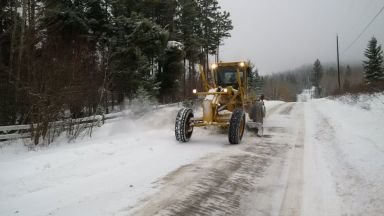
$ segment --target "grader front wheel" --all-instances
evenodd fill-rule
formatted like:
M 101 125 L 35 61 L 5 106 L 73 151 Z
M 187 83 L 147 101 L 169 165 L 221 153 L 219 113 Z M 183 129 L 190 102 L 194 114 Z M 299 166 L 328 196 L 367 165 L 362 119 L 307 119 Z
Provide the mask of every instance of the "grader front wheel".
M 182 142 L 188 142 L 190 139 L 192 135 L 193 131 L 193 126 L 190 125 L 191 118 L 193 118 L 194 117 L 192 109 L 186 108 L 182 108 L 178 113 L 176 118 L 175 129 L 175 136 L 177 141 Z
M 229 127 L 228 136 L 230 144 L 239 144 L 242 138 L 244 132 L 245 124 L 245 114 L 243 110 L 244 109 L 235 109 L 232 114 Z

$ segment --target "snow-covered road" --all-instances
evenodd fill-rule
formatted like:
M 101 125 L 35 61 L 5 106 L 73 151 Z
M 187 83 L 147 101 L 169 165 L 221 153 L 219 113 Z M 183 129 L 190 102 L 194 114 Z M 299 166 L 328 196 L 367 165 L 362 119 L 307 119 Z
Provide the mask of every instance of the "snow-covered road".
M 49 147 L 32 151 L 12 145 L 0 148 L 0 215 L 275 215 L 384 215 L 384 132 L 384 94 L 356 98 L 322 99 L 301 103 L 267 102 L 267 115 L 263 137 L 258 137 L 248 131 L 240 145 L 229 145 L 224 131 L 196 128 L 190 143 L 176 143 L 173 132 L 174 121 L 178 108 L 165 108 L 138 118 L 128 112 L 125 118 L 111 122 L 96 130 L 92 138 L 85 138 L 69 144 L 60 141 Z

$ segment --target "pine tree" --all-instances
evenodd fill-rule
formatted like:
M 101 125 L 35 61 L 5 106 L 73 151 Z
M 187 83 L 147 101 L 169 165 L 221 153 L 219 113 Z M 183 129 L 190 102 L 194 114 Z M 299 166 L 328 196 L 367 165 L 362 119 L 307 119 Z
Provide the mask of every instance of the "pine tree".
M 346 77 L 350 77 L 352 73 L 352 69 L 351 69 L 350 65 L 347 65 L 346 69 L 345 74 Z
M 200 8 L 200 14 L 199 18 L 202 29 L 201 33 L 202 41 L 202 48 L 204 51 L 205 56 L 204 57 L 205 67 L 208 68 L 209 55 L 216 54 L 220 44 L 223 39 L 230 36 L 229 31 L 233 29 L 232 23 L 230 19 L 229 20 L 230 15 L 227 11 L 222 11 L 217 0 L 197 0 Z
M 201 41 L 199 34 L 200 29 L 201 31 L 200 26 L 198 18 L 199 14 L 199 8 L 195 0 L 179 0 L 180 7 L 178 13 L 179 19 L 176 20 L 177 30 L 177 39 L 183 43 L 186 54 L 186 59 L 192 62 L 197 62 L 200 53 Z
M 232 21 L 228 18 L 230 18 L 230 13 L 226 11 L 224 11 L 216 14 L 216 22 L 217 22 L 214 29 L 214 34 L 215 40 L 214 44 L 212 44 L 210 49 L 215 50 L 215 53 L 213 54 L 219 55 L 218 50 L 218 49 L 222 42 L 224 38 L 227 38 L 231 36 L 230 31 L 234 29 L 233 28 Z
M 322 77 L 323 73 L 323 72 L 320 60 L 318 59 L 317 59 L 314 64 L 313 66 L 311 80 L 312 84 L 315 88 L 315 91 L 316 97 L 319 97 L 321 93 L 320 81 Z
M 364 77 L 367 84 L 370 84 L 375 82 L 384 80 L 383 56 L 383 52 L 380 45 L 377 44 L 377 41 L 375 37 L 371 37 L 373 38 L 369 41 L 367 49 L 366 49 L 364 54 L 367 59 L 368 60 L 363 61 L 364 73 Z
M 111 48 L 110 71 L 112 75 L 113 91 L 118 94 L 118 102 L 122 102 L 125 97 L 132 98 L 136 92 L 139 86 L 145 87 L 148 92 L 154 93 L 155 81 L 150 73 L 151 69 L 151 59 L 159 57 L 161 50 L 165 49 L 167 38 L 167 34 L 159 25 L 137 13 L 132 12 L 130 17 L 126 17 L 123 15 L 118 16 L 113 19 L 115 24 L 113 34 L 114 35 L 111 39 Z
M 161 82 L 160 87 L 161 87 L 160 92 L 163 97 L 163 101 L 166 97 L 163 96 L 169 96 L 167 102 L 171 102 L 175 99 L 179 99 L 180 94 L 178 94 L 178 89 L 181 85 L 181 76 L 184 70 L 182 62 L 185 56 L 185 51 L 184 53 L 183 47 L 175 45 L 176 44 L 169 43 L 165 52 L 163 63 L 164 65 L 164 72 L 159 81 Z
M 250 92 L 249 92 L 251 96 L 255 97 L 258 95 L 262 94 L 263 86 L 264 84 L 263 79 L 259 74 L 257 67 L 256 69 L 253 63 L 249 62 L 248 64 L 250 65 L 248 73 L 247 72 L 248 78 L 248 84 Z

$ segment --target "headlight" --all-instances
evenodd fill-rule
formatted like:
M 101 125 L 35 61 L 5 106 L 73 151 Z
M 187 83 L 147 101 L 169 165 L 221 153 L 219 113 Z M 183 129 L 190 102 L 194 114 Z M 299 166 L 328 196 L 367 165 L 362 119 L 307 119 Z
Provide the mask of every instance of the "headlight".
M 219 66 L 216 64 L 212 64 L 211 67 L 213 69 L 215 69 Z
M 197 93 L 197 90 L 195 89 L 194 88 L 192 92 L 195 94 Z
M 240 62 L 239 65 L 240 67 L 244 67 L 245 65 L 245 63 L 244 62 Z
M 227 87 L 226 89 L 225 87 L 223 90 L 224 93 L 227 93 L 228 91 Z

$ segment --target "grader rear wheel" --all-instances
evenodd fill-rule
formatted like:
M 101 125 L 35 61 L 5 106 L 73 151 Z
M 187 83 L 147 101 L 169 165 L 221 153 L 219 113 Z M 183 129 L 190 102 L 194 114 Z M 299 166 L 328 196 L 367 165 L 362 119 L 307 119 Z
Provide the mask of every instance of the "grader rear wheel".
M 243 109 L 235 109 L 232 114 L 229 127 L 228 136 L 230 144 L 239 144 L 242 138 L 244 132 L 245 124 L 245 111 L 244 113 Z
M 175 136 L 177 141 L 182 142 L 188 142 L 190 139 L 192 135 L 193 131 L 193 126 L 190 125 L 191 118 L 193 118 L 194 117 L 192 109 L 188 108 L 182 108 L 178 113 L 176 118 L 175 129 Z
M 263 119 L 265 116 L 265 108 L 263 102 L 257 101 L 259 102 L 257 102 L 251 106 L 250 112 L 249 114 L 249 118 L 252 119 L 253 122 L 263 123 Z

